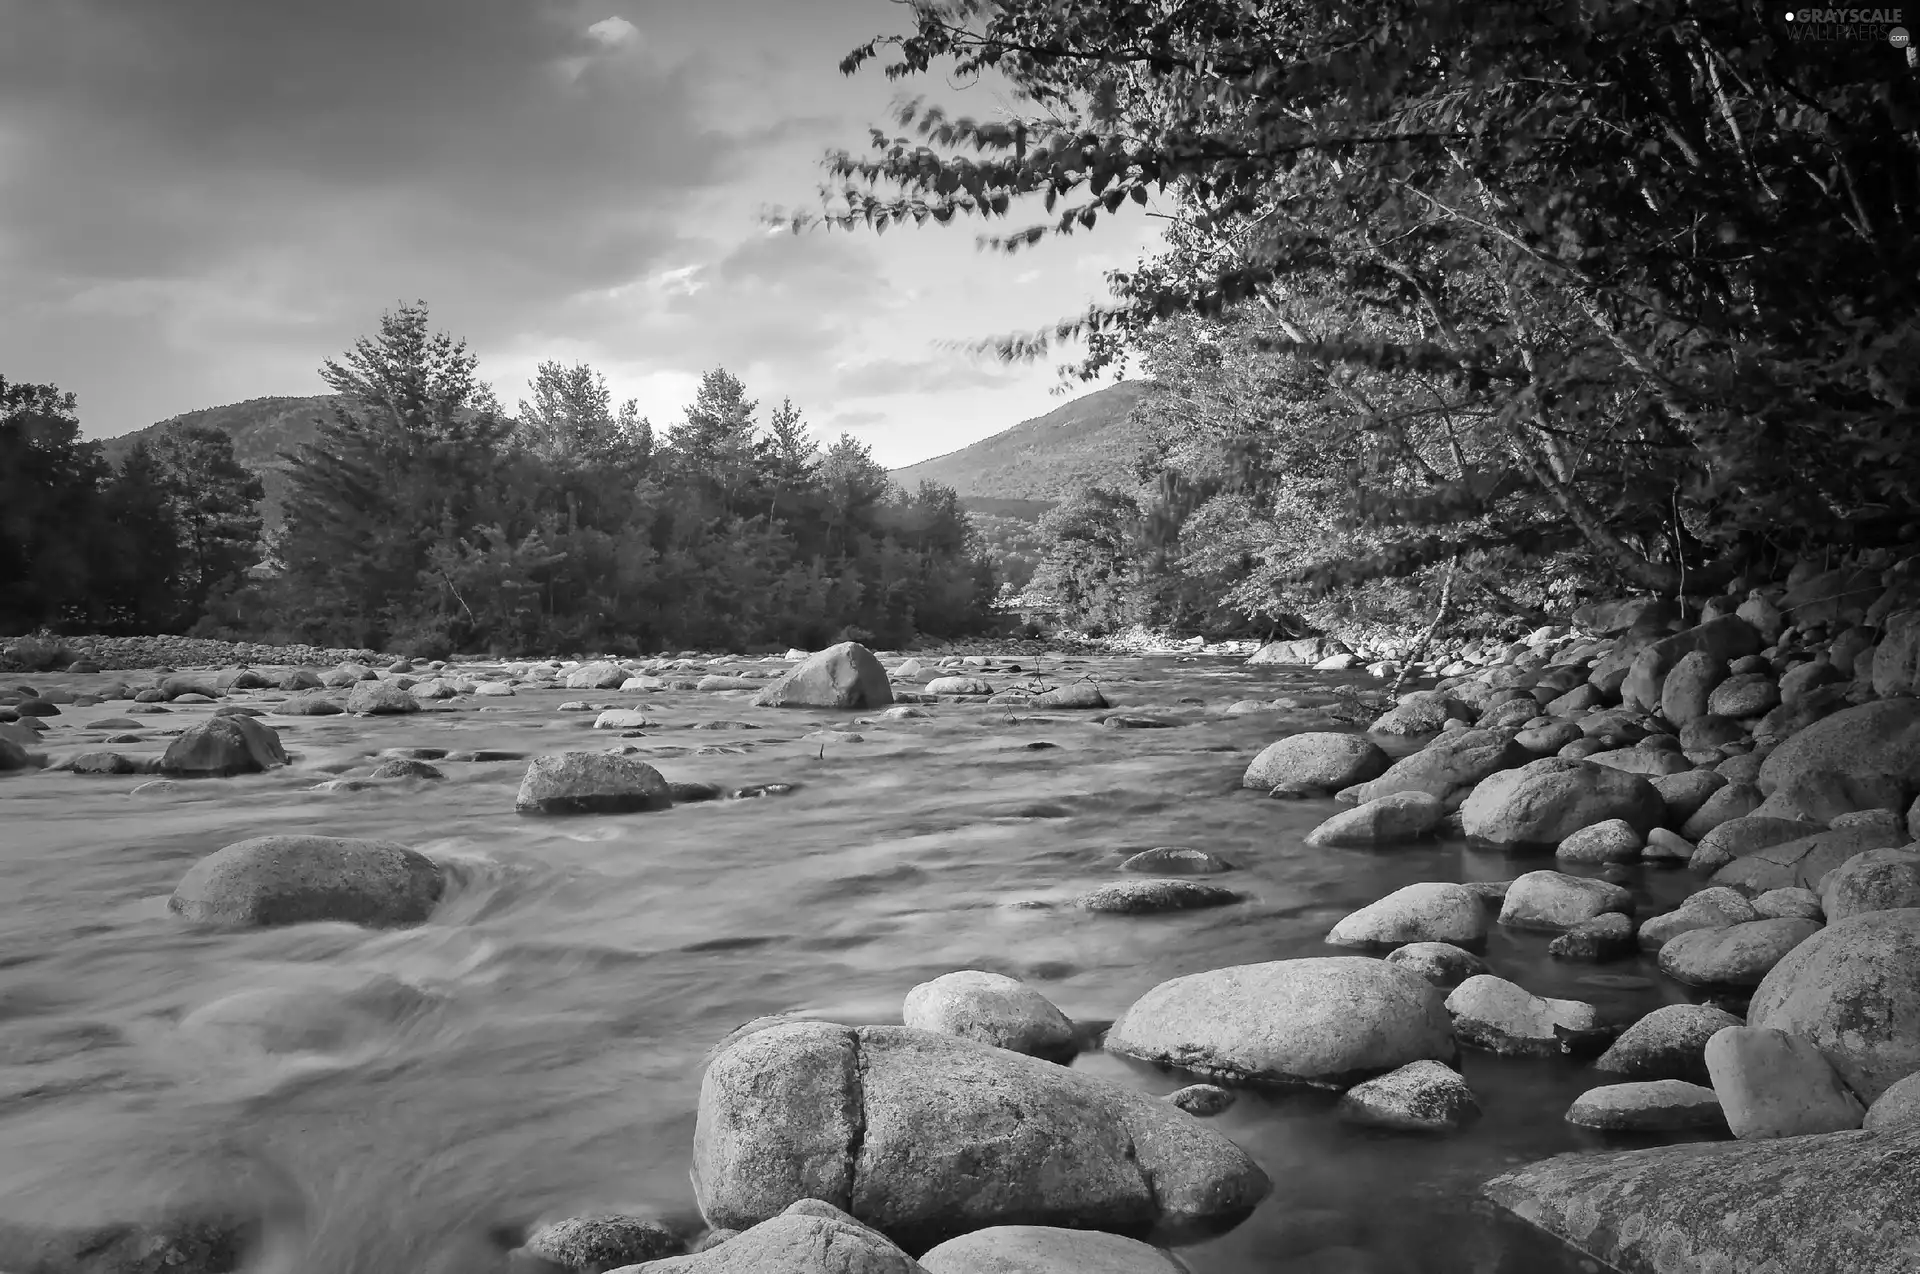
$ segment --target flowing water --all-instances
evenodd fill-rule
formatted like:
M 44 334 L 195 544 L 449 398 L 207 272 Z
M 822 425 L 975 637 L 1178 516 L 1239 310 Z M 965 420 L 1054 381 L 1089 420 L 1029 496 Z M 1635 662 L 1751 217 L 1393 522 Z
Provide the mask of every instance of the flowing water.
M 1237 785 L 1259 746 L 1327 720 L 1310 712 L 1221 717 L 1230 700 L 1325 689 L 1341 677 L 1244 668 L 1224 659 L 1042 659 L 1049 676 L 1096 675 L 1115 702 L 1181 720 L 1180 729 L 1106 730 L 1081 715 L 940 704 L 931 718 L 860 726 L 861 741 L 804 737 L 851 714 L 753 709 L 738 695 L 668 692 L 643 697 L 658 725 L 630 743 L 671 780 L 799 784 L 790 795 L 698 804 L 642 815 L 531 820 L 512 811 L 523 762 L 442 762 L 447 781 L 331 794 L 305 790 L 396 746 L 548 752 L 610 744 L 560 701 L 633 702 L 613 692 L 531 692 L 398 718 L 273 718 L 296 762 L 271 774 L 194 782 L 169 795 L 129 795 L 144 778 L 31 773 L 0 780 L 0 1219 L 75 1226 L 162 1208 L 222 1206 L 268 1214 L 270 1239 L 254 1268 L 290 1274 L 464 1274 L 509 1268 L 503 1248 L 532 1219 L 615 1206 L 699 1226 L 687 1173 L 703 1054 L 738 1023 L 781 1011 L 852 1023 L 895 1022 L 910 986 L 956 968 L 992 969 L 1028 980 L 1079 1022 L 1108 1022 L 1160 980 L 1224 965 L 1334 952 L 1321 939 L 1342 914 L 1412 881 L 1505 879 L 1536 866 L 1443 841 L 1379 851 L 1309 849 L 1302 839 L 1334 803 L 1272 801 Z M 1197 1273 L 1521 1274 L 1595 1268 L 1472 1204 L 1477 1184 L 1516 1163 L 1603 1144 L 1562 1122 L 1567 1104 L 1605 1077 L 1570 1061 L 1514 1061 L 1468 1052 L 1463 1068 L 1486 1113 L 1464 1132 L 1439 1139 L 1371 1133 L 1336 1123 L 1328 1096 L 1247 1094 L 1212 1123 L 1258 1157 L 1276 1187 L 1248 1222 L 1181 1253 Z M 198 857 L 248 836 L 298 832 L 399 839 L 449 864 L 456 884 L 429 924 L 385 933 L 325 923 L 242 933 L 194 932 L 165 909 L 171 887 Z M 1243 869 L 1220 879 L 1251 895 L 1237 906 L 1166 916 L 1091 915 L 1068 905 L 1133 851 L 1173 843 L 1212 849 Z M 1644 960 L 1596 967 L 1549 960 L 1544 936 L 1496 932 L 1487 955 L 1495 970 L 1541 994 L 1590 1000 L 1619 1021 L 1680 997 Z M 1096 1051 L 1074 1064 L 1159 1094 L 1187 1081 Z M 66 709 L 47 741 L 58 750 L 125 704 Z M 1648 872 L 1636 885 L 1648 903 L 1684 894 L 1678 874 Z M 211 709 L 181 708 L 148 722 L 175 729 Z M 717 720 L 761 728 L 695 730 Z

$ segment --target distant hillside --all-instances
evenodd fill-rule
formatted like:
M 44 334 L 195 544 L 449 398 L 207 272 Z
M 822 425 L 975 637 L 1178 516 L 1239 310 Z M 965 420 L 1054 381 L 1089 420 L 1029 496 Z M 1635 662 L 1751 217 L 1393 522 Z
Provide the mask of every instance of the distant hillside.
M 336 398 L 332 394 L 308 397 L 267 397 L 185 413 L 131 433 L 101 441 L 107 458 L 117 465 L 138 440 L 150 439 L 167 426 L 178 423 L 208 425 L 224 430 L 233 440 L 236 459 L 260 473 L 266 494 L 262 509 L 263 522 L 268 532 L 279 527 L 286 484 L 278 456 L 316 438 L 318 421 L 327 417 Z
M 961 449 L 891 472 L 895 481 L 910 489 L 927 478 L 953 488 L 972 511 L 1027 520 L 1071 494 L 1092 485 L 1120 481 L 1146 439 L 1145 430 L 1128 422 L 1131 410 L 1147 392 L 1148 383 L 1127 381 L 1084 395 L 1043 416 L 1022 423 Z

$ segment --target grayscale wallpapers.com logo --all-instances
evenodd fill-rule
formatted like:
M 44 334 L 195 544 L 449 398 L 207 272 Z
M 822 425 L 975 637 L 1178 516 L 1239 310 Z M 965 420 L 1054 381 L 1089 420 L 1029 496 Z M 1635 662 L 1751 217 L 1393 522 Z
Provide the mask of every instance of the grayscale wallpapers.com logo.
M 1788 37 L 1798 43 L 1870 43 L 1890 45 L 1895 49 L 1906 50 L 1911 42 L 1906 9 L 1902 7 L 1822 7 L 1782 5 L 1780 16 Z

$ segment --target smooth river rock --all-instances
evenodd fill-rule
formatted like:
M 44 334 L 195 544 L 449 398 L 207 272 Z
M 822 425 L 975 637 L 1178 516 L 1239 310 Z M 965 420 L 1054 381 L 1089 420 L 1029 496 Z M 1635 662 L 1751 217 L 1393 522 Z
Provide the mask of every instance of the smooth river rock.
M 620 1267 L 608 1274 L 926 1274 L 925 1268 L 884 1235 L 828 1203 L 812 1198 L 797 1200 L 778 1215 L 726 1238 L 724 1242 L 695 1253 Z
M 1402 887 L 1387 896 L 1346 916 L 1334 926 L 1325 939 L 1331 945 L 1358 948 L 1398 947 L 1410 943 L 1442 942 L 1462 947 L 1483 946 L 1491 928 L 1488 910 L 1477 893 L 1463 884 L 1424 882 Z
M 276 731 L 246 716 L 217 716 L 191 727 L 173 740 L 160 760 L 160 772 L 175 777 L 218 777 L 246 773 L 254 773 L 286 765 L 290 761 Z
M 1469 837 L 1503 847 L 1554 846 L 1588 825 L 1621 818 L 1643 836 L 1664 821 L 1666 806 L 1658 791 L 1644 776 L 1587 761 L 1550 757 L 1487 777 L 1477 785 L 1460 808 L 1463 829 Z
M 408 847 L 393 842 L 304 835 L 274 835 L 238 841 L 200 860 L 185 874 L 169 900 L 170 909 L 191 921 L 228 926 L 272 926 L 318 921 L 338 921 L 376 927 L 416 924 L 426 919 L 445 890 L 444 872 L 434 861 Z
M 1520 875 L 1507 887 L 1499 915 L 1499 923 L 1512 928 L 1559 933 L 1606 912 L 1631 913 L 1634 901 L 1629 890 L 1609 882 L 1548 870 L 1540 870 Z
M 1016 979 L 976 969 L 951 972 L 914 987 L 905 997 L 902 1020 L 907 1027 L 949 1035 L 1025 1054 L 1057 1060 L 1069 1059 L 1075 1051 L 1073 1023 L 1042 994 Z
M 1712 1083 L 1703 1057 L 1707 1042 L 1723 1028 L 1743 1025 L 1742 1019 L 1722 1009 L 1708 1005 L 1672 1004 L 1653 1010 L 1628 1027 L 1594 1064 L 1595 1069 L 1641 1081 L 1676 1079 L 1704 1085 Z
M 1186 1274 L 1187 1267 L 1160 1249 L 1123 1236 L 1091 1231 L 1038 1226 L 995 1226 L 949 1240 L 921 1255 L 921 1265 L 931 1274 L 1173 1274 Z
M 1319 957 L 1228 967 L 1176 978 L 1155 987 L 1129 1007 L 1107 1034 L 1106 1050 L 1225 1081 L 1301 1085 L 1340 1089 L 1417 1060 L 1453 1061 L 1456 1053 L 1451 1025 L 1439 990 L 1418 974 L 1383 961 L 1362 957 Z
M 523 814 L 557 815 L 626 813 L 665 809 L 672 805 L 671 789 L 664 778 L 651 766 L 631 758 L 599 752 L 568 752 L 535 758 L 527 767 L 516 800 L 516 810 Z
M 1452 1015 L 1454 1031 L 1461 1044 L 1508 1056 L 1552 1056 L 1561 1052 L 1558 1028 L 1575 1032 L 1591 1030 L 1599 1023 L 1596 1009 L 1586 1002 L 1540 997 L 1509 981 L 1489 974 L 1467 979 L 1446 998 L 1445 1009 Z
M 1136 1236 L 1210 1231 L 1235 1223 L 1268 1193 L 1270 1181 L 1249 1156 L 1201 1121 L 1129 1087 L 988 1045 L 903 1027 L 851 1027 L 819 1022 L 778 1024 L 740 1037 L 713 1056 L 703 1079 L 694 1134 L 693 1175 L 702 1213 L 713 1226 L 742 1230 L 774 1216 L 799 1199 L 824 1199 L 915 1252 L 988 1225 L 1032 1224 L 1097 1229 Z
M 1331 732 L 1307 732 L 1286 737 L 1267 746 L 1250 762 L 1243 777 L 1243 787 L 1266 791 L 1283 783 L 1336 790 L 1373 779 L 1386 770 L 1390 759 L 1378 745 L 1358 734 Z
M 1415 1061 L 1345 1091 L 1336 1105 L 1336 1115 L 1346 1122 L 1405 1131 L 1436 1132 L 1452 1131 L 1480 1113 L 1477 1098 L 1457 1071 L 1435 1060 Z

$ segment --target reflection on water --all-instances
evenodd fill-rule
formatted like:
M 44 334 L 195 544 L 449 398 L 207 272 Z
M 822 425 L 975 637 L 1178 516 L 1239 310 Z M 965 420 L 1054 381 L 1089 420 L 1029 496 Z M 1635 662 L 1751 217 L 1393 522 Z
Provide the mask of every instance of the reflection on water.
M 447 782 L 322 795 L 304 790 L 393 746 L 538 752 L 610 745 L 556 705 L 582 692 L 536 693 L 404 718 L 270 718 L 297 757 L 291 771 L 182 785 L 177 794 L 129 796 L 139 779 L 32 774 L 0 781 L 0 860 L 13 904 L 0 912 L 0 1218 L 76 1224 L 197 1201 L 265 1213 L 271 1237 L 260 1268 L 309 1274 L 504 1270 L 499 1237 L 541 1215 L 615 1206 L 696 1223 L 687 1171 L 702 1055 L 734 1025 L 784 1011 L 855 1023 L 894 1021 L 912 984 L 957 968 L 982 968 L 1028 979 L 1078 1021 L 1108 1021 L 1159 980 L 1227 964 L 1328 953 L 1321 936 L 1345 912 L 1417 879 L 1501 879 L 1533 865 L 1438 844 L 1376 852 L 1308 848 L 1301 840 L 1332 803 L 1278 802 L 1236 789 L 1248 756 L 1280 734 L 1325 724 L 1310 713 L 1221 718 L 1221 706 L 1336 681 L 1209 661 L 1047 660 L 1097 672 L 1115 702 L 1184 721 L 1180 730 L 1111 730 L 1066 713 L 1011 722 L 1003 709 L 939 704 L 928 718 L 863 724 L 860 742 L 801 740 L 836 714 L 752 709 L 737 695 L 660 693 L 645 700 L 658 725 L 628 742 L 672 780 L 799 784 L 791 794 L 618 817 L 530 820 L 512 812 L 522 762 L 439 763 Z M 1601 1078 L 1568 1062 L 1512 1062 L 1469 1053 L 1465 1070 L 1487 1113 L 1465 1133 L 1435 1140 L 1369 1133 L 1334 1123 L 1326 1096 L 1249 1094 L 1216 1121 L 1274 1176 L 1275 1193 L 1244 1226 L 1182 1253 L 1199 1274 L 1344 1268 L 1387 1274 L 1555 1274 L 1583 1263 L 1469 1208 L 1475 1186 L 1508 1165 L 1593 1144 L 1561 1121 L 1568 1103 Z M 193 933 L 167 915 L 164 897 L 196 858 L 246 836 L 297 832 L 400 839 L 449 864 L 455 891 L 427 926 L 382 934 L 328 923 L 240 934 Z M 1139 849 L 1175 844 L 1205 847 L 1243 868 L 1226 880 L 1252 897 L 1236 907 L 1161 917 L 1092 915 L 1065 905 Z M 1642 962 L 1598 968 L 1549 961 L 1544 936 L 1496 934 L 1488 955 L 1496 970 L 1541 994 L 1588 999 L 1622 1020 L 1679 996 Z M 1100 1053 L 1075 1064 L 1161 1094 L 1185 1082 Z M 1670 900 L 1686 891 L 1681 876 L 1651 874 L 1638 885 Z M 686 734 L 713 720 L 752 722 L 762 730 Z M 739 751 L 698 752 L 713 737 Z

